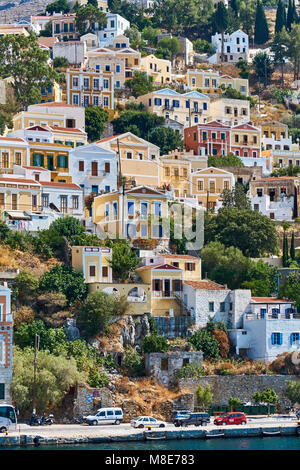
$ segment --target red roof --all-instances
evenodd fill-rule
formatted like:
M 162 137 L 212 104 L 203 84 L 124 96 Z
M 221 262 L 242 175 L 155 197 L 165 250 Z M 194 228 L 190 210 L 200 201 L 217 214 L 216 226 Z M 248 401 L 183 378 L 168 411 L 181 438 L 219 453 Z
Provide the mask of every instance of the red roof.
M 40 181 L 40 183 L 42 186 L 46 186 L 61 187 L 77 189 L 81 189 L 80 186 L 74 183 L 70 183 L 56 182 L 48 182 Z
M 50 171 L 42 167 L 34 166 L 23 166 L 23 168 L 24 168 L 32 170 L 45 171 Z
M 137 268 L 138 271 L 143 270 L 149 270 L 153 269 L 160 270 L 174 270 L 181 271 L 181 269 L 180 269 L 168 264 L 154 264 L 152 265 L 148 265 Z
M 21 138 L 9 137 L 0 137 L 0 142 L 1 140 L 8 141 L 16 141 L 26 143 L 26 141 L 25 140 Z
M 54 44 L 54 43 L 58 42 L 58 38 L 56 37 L 38 37 L 38 44 L 42 46 L 49 47 L 47 48 L 52 48 Z
M 223 290 L 227 288 L 226 286 L 218 284 L 212 281 L 208 280 L 202 280 L 200 281 L 184 281 L 184 284 L 186 284 L 197 290 Z
M 165 258 L 172 259 L 172 258 L 181 259 L 196 260 L 200 260 L 200 258 L 188 255 L 172 254 L 161 254 L 160 256 Z
M 86 134 L 87 133 L 82 130 L 77 128 L 71 128 L 55 126 L 49 126 L 50 128 L 54 130 L 71 132 L 76 133 Z
M 45 103 L 40 103 L 32 105 L 32 106 L 49 107 L 67 107 L 78 108 L 79 106 L 68 104 L 64 102 L 49 102 Z
M 9 178 L 1 177 L 0 175 L 0 182 L 6 182 L 17 183 L 34 184 L 39 186 L 39 182 L 35 181 L 35 180 L 20 178 Z

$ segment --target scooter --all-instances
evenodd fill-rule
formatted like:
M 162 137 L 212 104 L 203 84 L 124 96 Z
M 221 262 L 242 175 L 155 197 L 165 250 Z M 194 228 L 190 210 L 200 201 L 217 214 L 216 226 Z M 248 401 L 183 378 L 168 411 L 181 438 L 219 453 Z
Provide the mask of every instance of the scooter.
M 34 414 L 32 414 L 29 425 L 32 426 L 53 425 L 54 418 L 53 414 L 51 414 L 47 417 L 44 415 L 43 415 L 39 418 Z

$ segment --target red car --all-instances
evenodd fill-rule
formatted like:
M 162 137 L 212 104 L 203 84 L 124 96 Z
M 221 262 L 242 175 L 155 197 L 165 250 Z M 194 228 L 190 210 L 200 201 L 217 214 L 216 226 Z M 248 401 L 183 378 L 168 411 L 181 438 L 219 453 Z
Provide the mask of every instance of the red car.
M 232 412 L 222 417 L 219 417 L 215 418 L 214 423 L 216 425 L 224 425 L 241 424 L 245 424 L 247 423 L 247 419 L 245 413 L 239 412 Z

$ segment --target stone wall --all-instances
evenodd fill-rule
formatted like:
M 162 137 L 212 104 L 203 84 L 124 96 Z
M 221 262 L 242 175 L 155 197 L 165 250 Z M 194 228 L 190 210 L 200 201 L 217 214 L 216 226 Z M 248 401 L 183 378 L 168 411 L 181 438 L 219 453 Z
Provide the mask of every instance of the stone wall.
M 102 388 L 98 389 L 89 387 L 84 384 L 78 384 L 76 392 L 76 397 L 74 401 L 74 417 L 80 417 L 85 416 L 94 413 L 98 409 L 102 407 L 109 407 L 114 406 L 114 401 L 113 396 L 110 390 L 106 388 Z
M 157 383 L 167 386 L 171 383 L 175 376 L 177 371 L 181 369 L 184 365 L 193 364 L 202 364 L 203 356 L 201 351 L 196 352 L 186 351 L 171 351 L 164 353 L 155 353 L 145 354 L 145 370 L 147 375 L 152 375 Z
M 291 375 L 251 375 L 229 376 L 219 376 L 214 375 L 210 376 L 206 376 L 196 379 L 179 379 L 179 391 L 190 392 L 194 393 L 195 405 L 196 403 L 196 390 L 199 385 L 204 386 L 210 385 L 210 387 L 214 397 L 214 405 L 227 405 L 230 397 L 238 398 L 245 402 L 250 402 L 252 395 L 256 392 L 261 392 L 267 388 L 274 389 L 279 397 L 278 405 L 283 406 L 289 404 L 288 400 L 284 397 L 284 393 L 287 387 L 288 380 L 299 381 L 299 376 Z

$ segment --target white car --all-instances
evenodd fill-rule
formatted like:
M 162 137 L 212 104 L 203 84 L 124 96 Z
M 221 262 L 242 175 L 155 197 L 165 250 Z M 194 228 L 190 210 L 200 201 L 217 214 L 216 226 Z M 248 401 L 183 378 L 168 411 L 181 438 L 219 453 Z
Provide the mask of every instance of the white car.
M 164 428 L 167 424 L 166 422 L 158 420 L 152 417 L 146 416 L 142 416 L 131 420 L 131 422 L 130 423 L 132 427 L 137 428 L 143 428 L 147 426 L 151 427 L 155 427 Z

